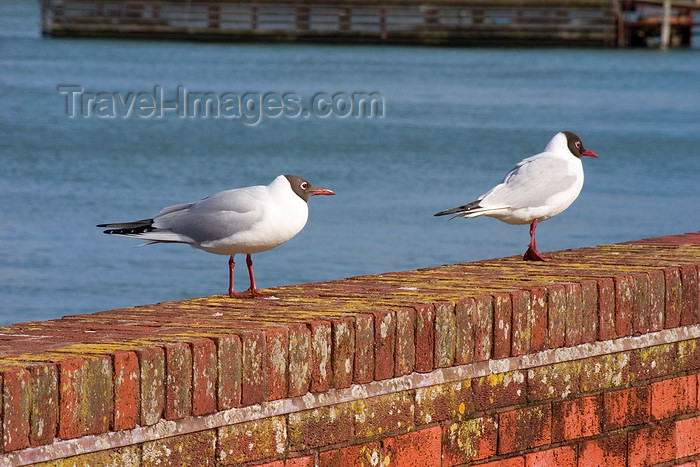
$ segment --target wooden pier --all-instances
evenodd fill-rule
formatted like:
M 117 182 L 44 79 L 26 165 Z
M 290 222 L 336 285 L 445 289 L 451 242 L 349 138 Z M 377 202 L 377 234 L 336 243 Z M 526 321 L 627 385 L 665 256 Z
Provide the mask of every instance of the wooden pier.
M 204 0 L 41 0 L 42 16 L 42 33 L 47 36 L 66 37 L 112 37 L 225 41 L 263 41 L 448 45 L 514 46 L 561 45 L 592 46 L 612 46 L 629 45 L 639 38 L 639 34 L 626 26 L 617 0 L 572 0 L 560 2 L 545 0 L 306 0 Z M 690 30 L 693 21 L 675 25 Z M 689 31 L 681 42 L 691 40 Z

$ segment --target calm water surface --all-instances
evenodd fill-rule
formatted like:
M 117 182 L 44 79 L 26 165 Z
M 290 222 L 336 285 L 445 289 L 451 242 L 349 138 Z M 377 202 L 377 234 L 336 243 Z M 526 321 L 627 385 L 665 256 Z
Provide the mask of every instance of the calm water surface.
M 137 246 L 139 241 L 105 236 L 94 224 L 152 217 L 162 206 L 199 199 L 219 190 L 253 184 L 266 184 L 280 173 L 298 174 L 336 191 L 337 196 L 313 198 L 306 230 L 285 245 L 254 257 L 259 287 L 266 287 L 522 254 L 528 242 L 527 226 L 511 226 L 489 218 L 447 221 L 431 214 L 472 200 L 495 184 L 520 158 L 537 153 L 558 130 L 574 130 L 601 158 L 584 160 L 586 180 L 581 196 L 567 211 L 539 226 L 537 243 L 544 252 L 697 230 L 700 211 L 700 52 L 696 49 L 661 53 L 653 50 L 503 49 L 227 44 L 143 41 L 41 39 L 38 33 L 38 5 L 32 1 L 3 0 L 0 8 L 0 324 L 221 293 L 227 288 L 226 258 L 178 245 Z M 384 99 L 384 118 L 265 118 L 255 126 L 234 119 L 181 118 L 173 113 L 160 118 L 67 118 L 65 97 L 56 90 L 59 85 L 77 85 L 86 90 L 119 94 L 151 92 L 158 85 L 170 98 L 178 87 L 213 93 L 294 93 L 307 100 L 317 92 L 378 92 Z M 239 268 L 238 288 L 248 287 L 244 268 Z

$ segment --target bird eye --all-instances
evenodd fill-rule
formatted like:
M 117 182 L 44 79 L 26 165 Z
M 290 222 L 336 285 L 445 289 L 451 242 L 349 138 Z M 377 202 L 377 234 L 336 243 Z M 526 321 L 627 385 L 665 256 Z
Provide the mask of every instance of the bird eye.
M 308 187 L 308 183 L 306 182 L 301 182 L 303 183 L 299 186 L 303 189 L 306 190 Z
M 581 141 L 576 141 L 575 145 L 579 150 L 582 146 L 582 145 Z

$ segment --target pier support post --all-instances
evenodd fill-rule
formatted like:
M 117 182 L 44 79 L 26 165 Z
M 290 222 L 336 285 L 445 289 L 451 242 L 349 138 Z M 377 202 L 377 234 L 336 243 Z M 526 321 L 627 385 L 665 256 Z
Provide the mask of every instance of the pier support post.
M 671 30 L 670 26 L 671 12 L 671 0 L 663 0 L 663 13 L 661 29 L 660 46 L 661 49 L 664 50 L 668 49 L 670 41 Z

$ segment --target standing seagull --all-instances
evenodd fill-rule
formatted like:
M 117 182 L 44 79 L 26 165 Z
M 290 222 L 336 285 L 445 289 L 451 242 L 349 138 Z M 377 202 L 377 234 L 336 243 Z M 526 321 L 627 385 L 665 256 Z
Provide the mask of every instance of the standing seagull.
M 292 175 L 279 175 L 268 186 L 253 186 L 223 191 L 193 203 L 180 204 L 164 208 L 154 218 L 124 223 L 101 224 L 96 227 L 110 227 L 104 233 L 144 239 L 147 243 L 184 243 L 214 254 L 229 255 L 229 297 L 241 296 L 234 292 L 234 254 L 245 253 L 250 280 L 249 292 L 254 295 L 263 295 L 256 287 L 252 263 L 251 254 L 270 250 L 289 240 L 302 230 L 308 219 L 308 209 L 307 202 L 312 195 L 335 195 L 332 190 L 314 187 L 305 179 Z
M 565 131 L 556 134 L 541 153 L 523 160 L 509 172 L 501 183 L 471 203 L 436 213 L 435 216 L 452 214 L 456 217 L 470 218 L 484 215 L 496 218 L 510 224 L 530 224 L 530 244 L 522 260 L 545 261 L 537 249 L 535 235 L 537 223 L 561 213 L 578 197 L 583 185 L 584 177 L 581 156 L 599 157 L 593 152 L 585 149 L 580 138 L 573 132 Z

